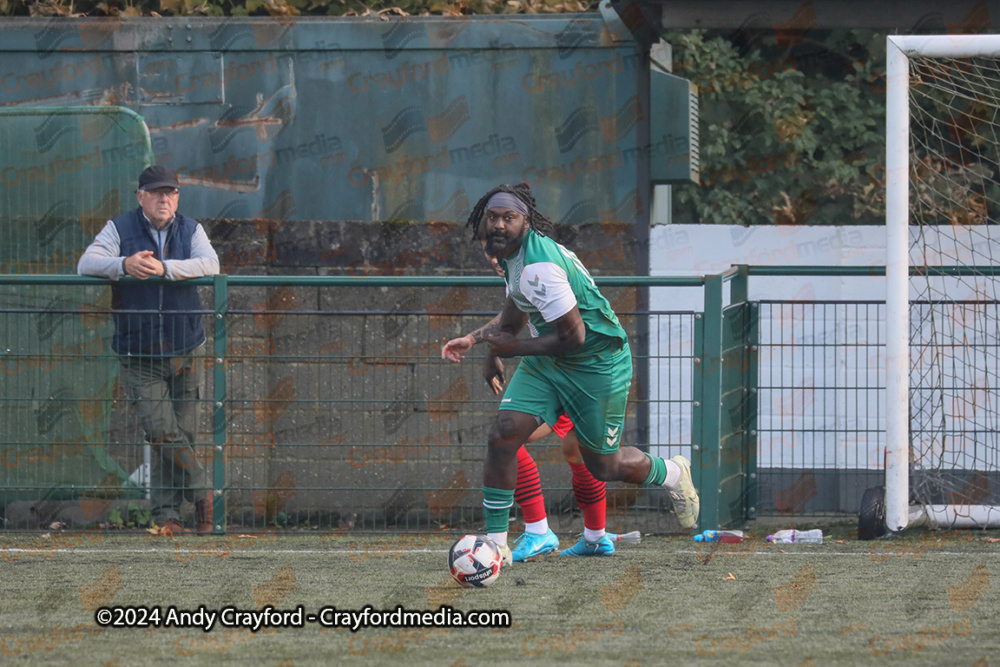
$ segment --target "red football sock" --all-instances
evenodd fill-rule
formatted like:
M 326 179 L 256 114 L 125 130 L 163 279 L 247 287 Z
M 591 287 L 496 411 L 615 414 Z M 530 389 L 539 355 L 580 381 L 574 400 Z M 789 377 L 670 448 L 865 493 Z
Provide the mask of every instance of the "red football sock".
M 593 530 L 604 530 L 606 521 L 606 482 L 596 480 L 584 464 L 569 464 L 572 471 L 572 483 L 576 500 L 583 513 L 585 528 Z
M 521 446 L 517 453 L 518 472 L 514 499 L 521 509 L 526 523 L 533 523 L 544 520 L 547 518 L 537 465 L 525 447 Z

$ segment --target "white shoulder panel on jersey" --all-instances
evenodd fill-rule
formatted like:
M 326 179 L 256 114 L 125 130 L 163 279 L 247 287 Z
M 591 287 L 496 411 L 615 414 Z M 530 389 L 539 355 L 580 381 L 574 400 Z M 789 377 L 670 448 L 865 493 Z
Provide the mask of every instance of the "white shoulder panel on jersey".
M 525 266 L 521 274 L 519 286 L 522 294 L 539 312 L 546 322 L 553 322 L 567 313 L 577 304 L 577 300 L 573 292 L 566 273 L 561 267 L 554 263 L 548 262 L 540 262 Z

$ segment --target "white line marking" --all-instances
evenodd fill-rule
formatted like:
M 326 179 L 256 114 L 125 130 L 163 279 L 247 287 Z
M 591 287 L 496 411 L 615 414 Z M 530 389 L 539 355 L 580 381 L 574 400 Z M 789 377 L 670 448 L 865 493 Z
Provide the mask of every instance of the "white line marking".
M 270 549 L 251 546 L 247 547 L 219 548 L 207 549 L 208 541 L 203 545 L 196 542 L 180 543 L 173 547 L 141 549 L 89 549 L 81 548 L 59 549 L 0 547 L 0 553 L 31 553 L 40 555 L 56 553 L 109 554 L 131 553 L 140 554 L 148 553 L 167 554 L 189 551 L 195 552 L 207 558 L 223 553 L 228 554 L 337 554 L 348 555 L 367 554 L 368 558 L 392 554 L 425 553 L 444 554 L 449 549 L 429 549 L 425 548 L 403 549 L 364 548 L 319 550 L 315 549 Z M 773 551 L 764 551 L 742 552 L 728 549 L 714 554 L 709 551 L 713 558 L 742 557 L 749 555 L 794 556 L 847 556 L 871 558 L 872 552 L 828 552 L 819 550 Z M 929 549 L 920 553 L 920 557 L 928 555 L 969 556 L 1000 556 L 998 552 L 982 552 L 976 551 L 954 552 Z M 876 551 L 875 555 L 896 559 L 915 556 L 909 553 L 897 554 L 891 551 L 882 553 Z M 669 553 L 684 554 L 706 555 L 706 551 L 680 550 Z
M 323 550 L 307 549 L 300 550 L 288 549 L 265 549 L 250 547 L 237 547 L 229 549 L 207 549 L 195 543 L 179 544 L 176 548 L 162 549 L 85 549 L 81 548 L 63 549 L 40 549 L 0 548 L 3 553 L 32 553 L 41 555 L 59 553 L 104 554 L 129 553 L 153 553 L 172 554 L 178 551 L 184 552 L 189 551 L 202 554 L 206 557 L 217 556 L 221 553 L 231 554 L 235 553 L 244 554 L 248 553 L 271 554 L 365 554 L 369 557 L 392 554 L 425 553 L 447 553 L 448 549 L 433 550 L 429 549 L 416 549 L 390 550 L 378 548 L 366 549 L 362 548 L 346 550 L 340 549 Z
M 870 552 L 834 552 L 812 551 L 755 551 L 748 554 L 734 550 L 732 551 L 719 551 L 716 557 L 725 557 L 753 555 L 798 556 L 802 555 L 811 556 L 857 556 L 869 558 L 874 554 Z M 997 555 L 992 552 L 979 552 L 971 550 L 967 552 L 950 552 L 928 549 L 920 553 L 921 556 L 935 554 L 960 556 L 979 555 Z M 883 552 L 875 552 L 875 555 L 886 556 L 885 560 L 892 558 L 914 557 L 910 552 L 897 554 L 890 550 Z M 696 554 L 705 553 L 692 550 L 687 550 L 674 553 Z

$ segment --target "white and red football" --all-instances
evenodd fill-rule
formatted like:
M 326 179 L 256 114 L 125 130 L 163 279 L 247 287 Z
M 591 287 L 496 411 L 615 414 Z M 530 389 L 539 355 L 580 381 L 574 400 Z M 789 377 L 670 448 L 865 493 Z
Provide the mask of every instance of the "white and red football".
M 449 552 L 449 569 L 452 576 L 458 583 L 465 587 L 487 587 L 498 579 L 504 560 L 499 548 L 495 542 L 484 534 L 470 534 L 462 537 L 453 544 Z

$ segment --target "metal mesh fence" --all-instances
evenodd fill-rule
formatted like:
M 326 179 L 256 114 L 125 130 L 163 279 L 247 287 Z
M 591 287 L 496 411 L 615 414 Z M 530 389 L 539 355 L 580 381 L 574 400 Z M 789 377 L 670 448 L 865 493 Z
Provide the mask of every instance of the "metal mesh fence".
M 416 530 L 461 529 L 481 520 L 481 475 L 488 433 L 499 401 L 481 380 L 481 349 L 458 365 L 440 359 L 443 343 L 488 321 L 496 311 L 474 311 L 468 304 L 496 302 L 497 286 L 468 288 L 457 298 L 454 287 L 421 288 L 419 300 L 399 299 L 399 291 L 373 285 L 335 286 L 288 284 L 282 277 L 256 277 L 227 286 L 223 295 L 200 281 L 207 341 L 194 360 L 205 376 L 198 397 L 182 399 L 197 405 L 195 460 L 213 476 L 221 531 L 247 528 Z M 18 437 L 3 440 L 0 489 L 7 529 L 42 528 L 53 522 L 143 528 L 150 524 L 149 472 L 162 443 L 152 442 L 138 419 L 139 407 L 149 396 L 125 396 L 120 378 L 124 368 L 111 346 L 113 331 L 109 289 L 101 280 L 66 276 L 54 285 L 24 277 L 19 292 L 34 295 L 30 307 L 0 309 L 0 331 L 7 333 L 1 405 Z M 648 366 L 657 392 L 633 383 L 623 444 L 652 445 L 662 457 L 690 451 L 692 325 L 694 313 L 619 311 L 627 329 L 646 317 L 653 340 L 648 357 L 634 357 L 634 364 Z M 558 439 L 551 435 L 528 446 L 539 466 L 553 528 L 577 533 L 582 525 Z M 668 502 L 653 492 L 627 484 L 608 484 L 608 529 L 674 530 Z M 58 316 L 64 339 L 78 341 L 73 352 L 35 352 L 38 324 Z M 60 429 L 84 423 L 102 417 L 72 452 L 60 447 Z M 46 292 L 58 292 L 76 306 L 53 311 L 39 306 Z M 181 506 L 181 519 L 192 521 L 191 495 Z M 69 384 L 52 387 L 56 362 Z M 28 423 L 53 424 L 47 431 L 25 428 Z M 517 364 L 506 363 L 508 379 Z M 643 424 L 645 413 L 658 425 Z
M 481 378 L 481 350 L 457 365 L 439 359 L 444 342 L 489 320 L 495 312 L 471 308 L 495 299 L 497 285 L 397 286 L 370 281 L 254 276 L 200 281 L 207 342 L 194 361 L 204 376 L 197 396 L 183 399 L 197 406 L 195 459 L 209 474 L 204 486 L 216 489 L 218 530 L 244 528 L 417 530 L 464 529 L 481 521 L 481 474 L 487 439 L 498 403 Z M 863 490 L 882 483 L 884 446 L 884 303 L 872 301 L 752 301 L 743 320 L 726 310 L 725 352 L 713 366 L 737 372 L 723 381 L 720 431 L 709 429 L 705 372 L 713 363 L 704 350 L 703 313 L 619 309 L 620 318 L 631 333 L 648 326 L 649 346 L 633 345 L 634 377 L 623 443 L 648 447 L 657 456 L 688 455 L 705 499 L 713 484 L 734 484 L 736 495 L 719 496 L 719 516 L 809 516 L 856 513 Z M 98 523 L 140 528 L 150 522 L 150 468 L 159 452 L 139 422 L 138 407 L 147 397 L 125 396 L 121 384 L 122 364 L 112 349 L 111 291 L 105 281 L 92 278 L 8 276 L 0 282 L 18 296 L 0 309 L 3 440 L 0 444 L 0 493 L 7 528 L 41 528 L 54 521 L 82 525 Z M 669 532 L 676 529 L 668 502 L 656 492 L 624 484 L 608 484 L 609 529 Z M 558 439 L 550 436 L 528 446 L 539 465 L 551 522 L 562 532 L 579 530 L 580 520 Z M 181 509 L 184 520 L 191 521 L 190 495 Z M 725 433 L 722 444 L 705 440 L 712 432 Z
M 800 515 L 855 513 L 864 489 L 884 484 L 885 418 L 885 302 L 792 302 L 762 301 L 760 307 L 760 351 L 758 439 L 759 514 Z M 988 336 L 957 336 L 929 345 L 926 321 L 960 322 L 997 309 L 994 301 L 957 301 L 911 302 L 913 341 L 911 345 L 911 483 L 923 501 L 956 504 L 989 503 L 995 483 L 995 430 L 990 427 L 989 416 L 995 390 L 987 380 L 996 356 L 995 341 Z M 962 385 L 941 380 L 958 367 L 979 369 L 977 379 Z M 942 392 L 954 397 L 942 404 L 939 398 Z M 947 470 L 947 481 L 943 481 L 941 470 Z
M 379 281 L 255 276 L 199 280 L 207 342 L 195 361 L 204 375 L 197 398 L 196 455 L 217 495 L 219 530 L 245 528 L 417 530 L 464 529 L 481 521 L 481 475 L 487 439 L 499 403 L 481 379 L 481 349 L 458 365 L 439 359 L 443 342 L 488 321 L 496 312 L 470 307 L 495 301 L 497 285 L 441 281 L 433 286 L 387 286 Z M 712 362 L 701 340 L 709 326 L 702 313 L 618 309 L 628 331 L 648 330 L 649 346 L 632 345 L 634 377 L 623 443 L 648 447 L 657 456 L 689 455 L 706 500 L 713 484 L 734 483 L 737 495 L 718 501 L 720 516 L 810 516 L 855 513 L 864 490 L 882 483 L 885 440 L 884 383 L 884 303 L 873 301 L 749 301 L 749 313 L 739 321 L 726 309 L 725 353 Z M 18 295 L 0 310 L 3 439 L 0 443 L 0 493 L 7 528 L 39 528 L 53 521 L 75 524 L 105 523 L 141 527 L 150 520 L 149 471 L 157 453 L 137 417 L 137 398 L 123 395 L 120 364 L 111 344 L 113 330 L 108 283 L 92 278 L 7 276 L 0 283 Z M 666 500 L 654 491 L 623 484 L 608 484 L 609 529 L 669 532 L 677 528 Z M 558 439 L 550 436 L 528 446 L 539 465 L 551 522 L 562 532 L 579 531 L 580 520 Z M 738 372 L 723 381 L 721 419 L 725 443 L 707 442 L 706 370 L 712 366 Z M 67 306 L 49 306 L 56 294 Z M 968 446 L 953 456 L 974 456 Z M 190 522 L 189 501 L 181 511 Z
M 865 489 L 882 483 L 884 440 L 884 302 L 795 302 L 761 301 L 760 308 L 758 451 L 759 496 L 758 514 L 797 515 L 854 512 Z

